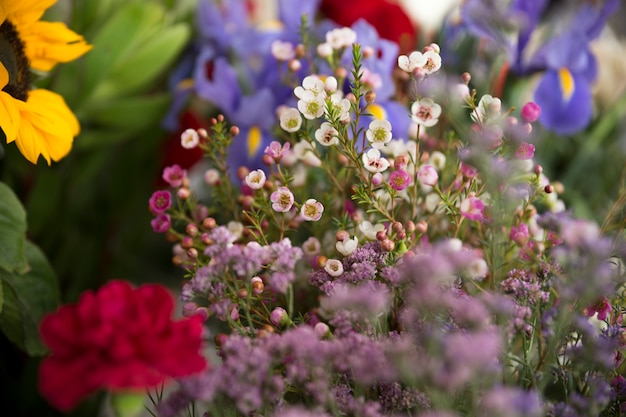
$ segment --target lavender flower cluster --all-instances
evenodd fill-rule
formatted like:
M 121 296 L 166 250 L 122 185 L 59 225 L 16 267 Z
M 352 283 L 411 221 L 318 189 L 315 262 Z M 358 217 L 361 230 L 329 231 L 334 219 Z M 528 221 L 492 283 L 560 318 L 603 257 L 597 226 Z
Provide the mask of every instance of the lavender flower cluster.
M 559 184 L 550 181 L 535 162 L 532 129 L 542 109 L 533 102 L 526 103 L 517 117 L 513 109 L 503 110 L 501 99 L 470 90 L 471 75 L 445 76 L 438 44 L 399 58 L 389 69 L 371 46 L 381 42 L 359 22 L 355 28 L 308 26 L 305 18 L 299 42 L 287 36 L 272 43 L 275 69 L 292 93 L 273 115 L 273 139 L 253 165 L 233 166 L 229 153 L 241 148 L 241 130 L 221 114 L 211 120 L 211 129 L 185 132 L 181 138 L 186 147 L 201 147 L 211 165 L 204 175 L 209 197 L 203 201 L 186 172 L 176 165 L 165 169 L 162 177 L 171 187 L 155 192 L 150 201 L 154 229 L 175 243 L 173 261 L 188 275 L 182 289 L 183 314 L 205 316 L 217 358 L 205 373 L 180 381 L 180 386 L 156 407 L 162 417 L 200 412 L 207 416 L 503 416 L 617 416 L 626 411 L 624 307 L 624 244 L 616 237 L 606 235 L 596 224 L 573 217 L 559 198 Z M 395 124 L 392 109 L 404 110 L 406 119 Z M 326 30 L 317 42 L 312 35 L 321 27 Z

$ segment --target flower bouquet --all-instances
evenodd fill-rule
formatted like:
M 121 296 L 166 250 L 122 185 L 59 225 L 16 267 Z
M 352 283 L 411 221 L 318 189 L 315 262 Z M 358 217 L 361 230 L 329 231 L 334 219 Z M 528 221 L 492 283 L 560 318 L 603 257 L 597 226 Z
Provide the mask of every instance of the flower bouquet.
M 547 108 L 529 100 L 506 107 L 501 99 L 472 87 L 473 73 L 446 73 L 446 50 L 435 42 L 404 54 L 362 20 L 348 28 L 313 19 L 317 2 L 279 2 L 283 27 L 270 30 L 247 27 L 242 1 L 219 7 L 209 1 L 199 3 L 203 45 L 196 57 L 194 87 L 177 90 L 180 105 L 192 94 L 195 106 L 210 103 L 214 114 L 202 128 L 184 130 L 180 138 L 182 148 L 202 151 L 204 159 L 192 169 L 170 164 L 161 173 L 166 186 L 154 192 L 149 201 L 152 229 L 173 245 L 172 261 L 185 277 L 179 294 L 184 320 L 171 321 L 172 303 L 159 286 L 145 285 L 135 289 L 117 280 L 42 321 L 42 335 L 52 351 L 41 367 L 42 392 L 61 409 L 69 409 L 85 396 L 101 388 L 118 391 L 148 387 L 151 415 L 238 416 L 620 416 L 626 401 L 623 328 L 625 271 L 622 261 L 626 249 L 619 235 L 609 235 L 593 222 L 576 218 L 560 199 L 561 185 L 549 180 L 534 159 L 537 140 L 533 131 Z M 164 391 L 162 384 L 168 377 L 178 378 L 177 386 Z M 131 415 L 119 400 L 116 412 Z M 84 384 L 71 383 L 86 373 Z

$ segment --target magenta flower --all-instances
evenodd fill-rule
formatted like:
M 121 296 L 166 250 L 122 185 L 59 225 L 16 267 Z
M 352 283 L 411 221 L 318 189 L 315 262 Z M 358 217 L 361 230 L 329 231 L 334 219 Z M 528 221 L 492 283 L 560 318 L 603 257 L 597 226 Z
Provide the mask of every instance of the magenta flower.
M 401 169 L 397 169 L 391 173 L 389 177 L 389 183 L 392 188 L 397 191 L 404 190 L 411 182 L 411 178 L 409 174 L 405 170 Z
M 152 213 L 157 214 L 164 213 L 171 205 L 171 193 L 166 190 L 160 190 L 154 192 L 149 200 L 149 208 Z
M 532 159 L 534 155 L 535 150 L 535 146 L 531 144 L 524 142 L 522 142 L 518 147 L 515 152 L 515 156 L 517 159 L 524 160 Z
M 171 219 L 169 215 L 161 213 L 151 220 L 151 225 L 154 232 L 159 233 L 164 233 L 168 231 L 171 226 Z
M 597 319 L 602 321 L 606 320 L 612 311 L 611 305 L 609 301 L 606 297 L 602 297 L 602 298 L 592 305 L 585 307 L 584 312 L 585 316 L 590 317 L 597 313 Z
M 421 184 L 431 186 L 435 186 L 438 181 L 438 174 L 435 168 L 431 165 L 423 165 L 418 171 L 417 175 L 417 179 L 419 180 Z
M 290 147 L 290 143 L 286 142 L 283 146 L 277 141 L 272 141 L 269 146 L 265 147 L 264 153 L 272 158 L 277 162 L 279 162 L 285 154 L 289 151 Z
M 178 164 L 176 164 L 169 167 L 164 168 L 163 172 L 162 177 L 171 187 L 180 187 L 183 181 L 187 174 L 186 170 L 182 169 Z
M 470 193 L 460 204 L 460 209 L 462 216 L 470 220 L 480 221 L 484 219 L 484 211 L 485 205 L 474 193 Z
M 272 207 L 275 211 L 280 212 L 288 212 L 294 204 L 294 197 L 292 192 L 286 187 L 280 187 L 270 195 L 270 200 L 272 203 Z
M 529 231 L 528 227 L 524 222 L 518 226 L 513 226 L 509 234 L 510 239 L 516 243 L 521 246 L 525 245 L 529 238 Z
M 535 103 L 531 101 L 531 102 L 526 103 L 523 107 L 521 111 L 521 116 L 524 121 L 531 123 L 537 120 L 541 114 L 541 110 L 540 106 Z

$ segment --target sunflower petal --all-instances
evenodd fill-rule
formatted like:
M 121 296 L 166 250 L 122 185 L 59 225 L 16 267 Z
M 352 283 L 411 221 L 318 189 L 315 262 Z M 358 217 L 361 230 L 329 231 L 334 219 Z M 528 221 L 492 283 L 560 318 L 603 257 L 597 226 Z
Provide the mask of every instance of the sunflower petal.
M 4 92 L 0 91 L 0 127 L 5 134 L 7 143 L 11 143 L 16 139 L 19 125 L 20 125 L 21 117 L 20 113 L 13 97 Z
M 71 149 L 74 137 L 79 133 L 79 125 L 78 121 L 61 96 L 48 90 L 38 89 L 30 92 L 27 102 L 18 102 L 21 114 L 21 121 L 16 141 L 19 151 L 31 162 L 35 164 L 41 154 L 49 165 L 52 161 L 58 161 L 68 154 Z
M 53 22 L 37 21 L 23 28 L 19 28 L 21 37 L 25 45 L 25 53 L 29 60 L 32 67 L 38 70 L 45 71 L 50 71 L 57 63 L 64 62 L 68 62 L 78 58 L 90 50 L 93 46 L 88 44 L 82 36 L 72 31 L 63 22 Z
M 7 14 L 6 18 L 7 18 L 16 26 L 25 26 L 37 21 L 42 17 L 46 9 L 53 5 L 58 0 L 1 0 L 5 3 L 4 7 Z

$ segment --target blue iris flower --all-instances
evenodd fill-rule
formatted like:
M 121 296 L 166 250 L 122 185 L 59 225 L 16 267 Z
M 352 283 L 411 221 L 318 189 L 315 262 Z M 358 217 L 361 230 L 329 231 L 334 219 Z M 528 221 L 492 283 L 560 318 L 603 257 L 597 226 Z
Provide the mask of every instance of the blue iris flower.
M 489 39 L 501 47 L 507 52 L 512 71 L 522 76 L 540 72 L 542 73 L 534 95 L 535 102 L 541 107 L 542 111 L 539 121 L 547 128 L 559 134 L 573 134 L 585 128 L 591 120 L 593 115 L 591 87 L 597 76 L 597 62 L 589 47 L 590 42 L 599 35 L 608 18 L 619 6 L 619 0 L 607 0 L 600 8 L 586 2 L 571 13 L 559 16 L 559 20 L 549 22 L 554 28 L 551 35 L 537 48 L 532 47 L 531 39 L 539 35 L 539 26 L 549 6 L 548 0 L 515 0 L 508 5 L 496 0 L 468 0 L 463 7 L 462 14 L 464 22 L 469 31 L 481 37 Z

